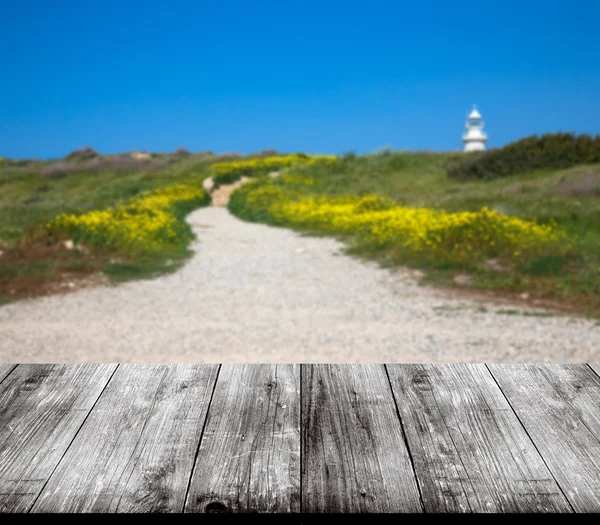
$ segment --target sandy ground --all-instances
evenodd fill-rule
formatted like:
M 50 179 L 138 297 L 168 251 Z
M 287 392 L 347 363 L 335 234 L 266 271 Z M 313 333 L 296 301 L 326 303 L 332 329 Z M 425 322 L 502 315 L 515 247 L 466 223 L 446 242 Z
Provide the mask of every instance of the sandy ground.
M 215 188 L 211 195 L 212 203 L 213 206 L 222 207 L 226 207 L 229 201 L 230 194 L 236 189 L 249 180 L 247 177 L 243 177 L 239 180 L 232 184 L 219 186 Z
M 566 316 L 540 317 L 497 313 L 508 307 L 464 298 L 454 298 L 447 292 L 419 286 L 414 273 L 403 269 L 389 270 L 340 254 L 341 244 L 331 239 L 305 237 L 288 230 L 243 222 L 231 216 L 225 207 L 210 207 L 195 211 L 187 218 L 197 235 L 194 257 L 178 272 L 156 279 L 88 289 L 0 306 L 0 362 L 68 362 L 177 363 L 305 362 L 354 363 L 385 362 L 600 362 L 600 323 Z

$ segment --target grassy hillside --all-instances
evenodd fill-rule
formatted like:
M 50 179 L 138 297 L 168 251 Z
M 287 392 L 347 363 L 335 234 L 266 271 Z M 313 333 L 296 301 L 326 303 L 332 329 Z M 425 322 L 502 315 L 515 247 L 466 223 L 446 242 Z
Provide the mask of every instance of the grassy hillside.
M 462 154 L 385 153 L 362 156 L 348 155 L 332 165 L 317 165 L 294 169 L 295 178 L 265 179 L 245 186 L 232 195 L 230 210 L 242 218 L 287 226 L 308 232 L 334 234 L 347 239 L 351 252 L 364 256 L 377 258 L 387 265 L 404 264 L 426 270 L 428 281 L 458 287 L 454 280 L 458 274 L 468 275 L 469 287 L 490 290 L 505 295 L 552 302 L 591 315 L 600 314 L 600 164 L 582 165 L 562 170 L 545 169 L 489 180 L 459 180 L 448 177 L 445 166 L 460 159 Z M 374 242 L 375 232 L 381 234 L 382 227 L 393 219 L 399 233 L 410 218 L 414 208 L 449 212 L 444 217 L 451 222 L 456 219 L 463 225 L 444 229 L 435 225 L 422 234 L 415 225 L 415 240 L 436 244 L 428 250 L 407 250 L 405 243 L 411 241 L 407 235 L 382 234 L 386 241 Z M 533 231 L 534 226 L 564 233 L 563 241 L 534 246 L 536 239 L 527 233 Z M 494 230 L 506 215 L 521 219 L 523 225 L 502 222 L 502 230 Z M 457 248 L 462 244 L 473 252 L 469 258 L 461 257 Z M 346 217 L 341 215 L 344 206 L 351 206 Z M 471 221 L 464 212 L 478 212 Z M 485 207 L 491 211 L 484 216 L 478 211 Z M 443 230 L 445 239 L 434 238 Z M 430 220 L 419 215 L 416 222 Z
M 221 176 L 225 182 L 247 175 L 257 178 L 233 194 L 229 210 L 244 219 L 286 226 L 310 233 L 334 235 L 346 239 L 350 253 L 377 259 L 387 265 L 407 265 L 425 270 L 428 282 L 486 290 L 513 297 L 527 297 L 527 302 L 544 301 L 592 315 L 600 315 L 600 164 L 582 164 L 566 169 L 547 168 L 489 179 L 448 177 L 448 168 L 476 158 L 462 153 L 412 153 L 384 151 L 373 155 L 316 158 L 299 154 L 305 160 L 300 165 L 271 151 L 244 158 L 235 155 L 191 154 L 183 150 L 170 154 L 100 156 L 92 150 L 82 150 L 56 162 L 2 160 L 0 175 L 0 303 L 52 291 L 57 283 L 77 283 L 87 276 L 101 274 L 115 280 L 152 276 L 177 269 L 189 254 L 187 246 L 192 235 L 183 218 L 192 209 L 210 202 L 200 186 L 206 176 Z M 265 174 L 272 170 L 287 170 L 286 175 L 273 179 Z
M 126 209 L 127 215 L 148 213 L 126 206 L 135 201 L 137 209 L 144 195 L 178 184 L 192 181 L 201 196 L 201 180 L 206 176 L 210 163 L 232 157 L 207 154 L 192 155 L 179 152 L 173 155 L 155 154 L 151 158 L 135 159 L 127 155 L 97 156 L 49 162 L 29 161 L 5 161 L 0 168 L 0 293 L 0 303 L 41 294 L 59 289 L 64 284 L 78 285 L 91 275 L 101 273 L 115 280 L 152 276 L 177 269 L 189 254 L 187 247 L 191 233 L 184 221 L 184 216 L 194 207 L 207 204 L 210 200 L 208 196 L 182 201 L 172 197 L 168 204 L 169 213 L 178 225 L 176 238 L 166 239 L 159 250 L 132 250 L 107 241 L 107 236 L 82 236 L 82 229 L 72 248 L 63 242 L 74 236 L 68 230 L 56 228 L 52 230 L 45 227 L 60 215 L 89 216 L 96 210 L 113 210 Z M 107 221 L 115 223 L 114 214 Z
M 254 176 L 298 162 L 311 163 L 311 156 L 282 154 L 272 149 L 245 156 L 232 153 L 216 155 L 209 152 L 193 154 L 182 148 L 172 153 L 149 153 L 138 152 L 102 156 L 90 148 L 83 148 L 55 161 L 1 159 L 0 165 L 0 303 L 85 285 L 92 278 L 97 280 L 99 276 L 115 281 L 157 276 L 178 269 L 190 254 L 188 245 L 193 236 L 184 218 L 191 210 L 210 203 L 210 197 L 202 188 L 203 178 L 210 177 L 236 180 L 242 175 Z M 251 174 L 245 169 L 249 166 L 253 168 Z

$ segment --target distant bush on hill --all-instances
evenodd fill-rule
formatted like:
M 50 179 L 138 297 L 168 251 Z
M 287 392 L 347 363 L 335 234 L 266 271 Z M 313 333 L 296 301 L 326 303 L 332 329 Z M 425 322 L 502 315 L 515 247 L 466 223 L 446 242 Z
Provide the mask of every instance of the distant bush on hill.
M 255 153 L 250 154 L 249 157 L 256 157 L 263 158 L 267 157 L 278 156 L 279 154 L 278 150 L 272 149 L 264 149 L 260 151 Z
M 175 156 L 180 157 L 189 157 L 191 154 L 188 149 L 184 148 L 178 148 L 174 153 Z
M 445 165 L 448 177 L 456 179 L 494 179 L 520 173 L 542 169 L 559 169 L 568 168 L 578 164 L 600 163 L 600 134 L 593 137 L 587 134 L 576 135 L 572 133 L 554 133 L 556 134 L 533 135 L 509 144 L 502 148 L 466 155 L 464 159 L 454 160 Z
M 231 161 L 244 158 L 241 154 L 233 152 L 225 152 L 227 153 L 223 153 L 215 155 L 212 160 L 216 162 Z
M 99 153 L 90 147 L 85 147 L 74 151 L 67 155 L 64 160 L 71 161 L 84 161 L 93 159 L 99 157 Z

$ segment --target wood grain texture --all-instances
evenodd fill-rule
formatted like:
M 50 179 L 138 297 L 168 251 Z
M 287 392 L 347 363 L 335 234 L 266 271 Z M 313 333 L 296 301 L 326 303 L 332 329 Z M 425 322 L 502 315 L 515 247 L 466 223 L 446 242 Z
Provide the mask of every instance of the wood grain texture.
M 223 365 L 219 375 L 190 486 L 186 512 L 300 512 L 300 365 L 257 365 Z
M 426 512 L 572 512 L 572 509 L 485 365 L 453 365 L 387 365 L 388 371 L 403 423 L 421 489 Z
M 121 365 L 35 504 L 31 512 L 181 512 L 196 452 L 219 365 Z
M 600 378 L 585 364 L 558 365 L 520 365 L 489 365 L 489 368 L 573 507 L 578 512 L 600 512 Z
M 30 508 L 77 433 L 115 370 L 116 365 L 19 365 L 0 385 L 0 512 L 25 512 Z
M 0 512 L 232 512 L 469 512 L 600 511 L 600 365 L 388 365 L 353 365 L 222 365 L 174 365 L 20 365 L 0 364 Z
M 303 365 L 302 380 L 302 511 L 307 512 L 422 512 L 422 507 L 415 476 L 404 440 L 400 421 L 398 417 L 389 382 L 383 365 Z
M 13 364 L 0 364 L 0 383 L 15 369 L 17 365 Z

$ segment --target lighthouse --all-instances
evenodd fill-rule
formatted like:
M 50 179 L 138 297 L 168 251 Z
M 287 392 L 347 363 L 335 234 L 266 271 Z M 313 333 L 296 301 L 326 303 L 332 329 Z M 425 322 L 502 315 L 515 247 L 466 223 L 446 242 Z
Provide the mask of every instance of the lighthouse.
M 464 152 L 479 151 L 485 150 L 485 143 L 487 140 L 487 135 L 482 131 L 483 127 L 483 121 L 481 115 L 475 106 L 467 118 L 466 127 L 467 131 L 463 135 L 462 140 L 464 143 Z

